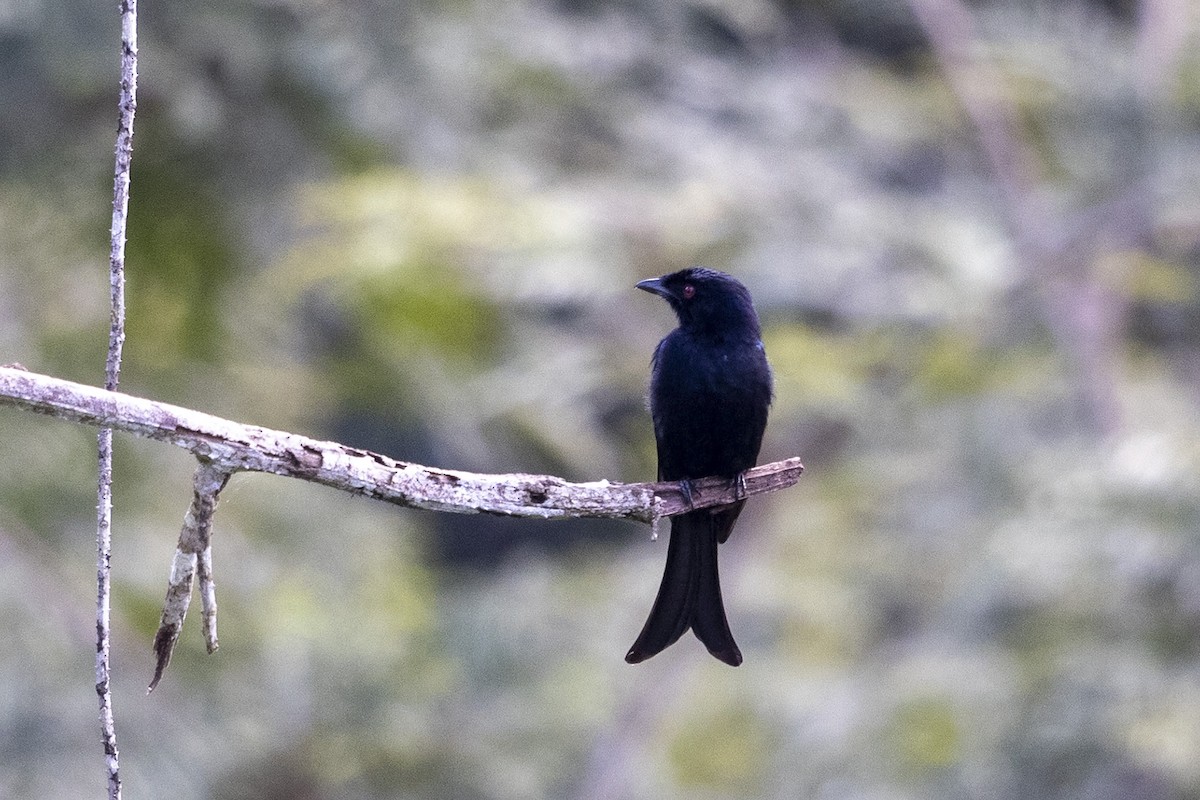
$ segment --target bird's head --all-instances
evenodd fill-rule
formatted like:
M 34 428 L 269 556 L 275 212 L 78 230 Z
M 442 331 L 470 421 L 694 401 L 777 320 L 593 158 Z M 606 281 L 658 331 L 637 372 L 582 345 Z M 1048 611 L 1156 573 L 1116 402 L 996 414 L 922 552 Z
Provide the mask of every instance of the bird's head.
M 653 279 L 643 280 L 636 287 L 663 297 L 677 314 L 682 328 L 702 333 L 710 333 L 722 336 L 731 335 L 760 336 L 759 324 L 749 292 L 738 280 L 725 273 L 701 267 L 692 267 Z

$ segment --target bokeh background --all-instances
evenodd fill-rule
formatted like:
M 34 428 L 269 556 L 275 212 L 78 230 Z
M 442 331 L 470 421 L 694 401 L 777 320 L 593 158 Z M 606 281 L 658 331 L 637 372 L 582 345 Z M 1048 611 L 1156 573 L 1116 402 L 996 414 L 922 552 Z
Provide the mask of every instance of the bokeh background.
M 292 480 L 240 474 L 224 492 L 214 535 L 222 649 L 207 657 L 193 613 L 163 684 L 147 698 L 152 639 L 194 465 L 183 451 L 118 434 L 114 540 L 114 699 L 126 796 L 216 800 L 362 798 L 1200 799 L 1200 10 L 1192 0 L 353 0 L 165 0 L 140 7 L 141 61 L 129 248 L 124 391 L 442 467 L 635 481 L 654 476 L 653 442 L 644 402 L 650 351 L 673 323 L 664 304 L 631 288 L 636 281 L 698 262 L 737 274 L 756 296 L 778 385 L 762 461 L 799 454 L 809 469 L 797 487 L 752 502 L 721 558 L 727 607 L 747 662 L 735 671 L 710 659 L 692 636 L 638 668 L 622 662 L 656 591 L 666 547 L 637 525 L 591 521 L 544 523 L 399 510 Z M 68 379 L 101 384 L 107 331 L 107 247 L 119 56 L 115 2 L 0 1 L 0 360 Z M 95 430 L 0 408 L 0 797 L 101 797 L 104 781 L 93 683 Z

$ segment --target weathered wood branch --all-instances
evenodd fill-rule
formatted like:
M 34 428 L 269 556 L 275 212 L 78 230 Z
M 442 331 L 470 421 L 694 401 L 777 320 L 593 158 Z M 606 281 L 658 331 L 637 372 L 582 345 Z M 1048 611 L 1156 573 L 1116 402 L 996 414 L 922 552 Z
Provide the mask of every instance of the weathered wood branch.
M 160 625 L 154 641 L 156 664 L 149 690 L 155 689 L 168 665 L 186 615 L 195 581 L 199 579 L 205 639 L 209 652 L 216 651 L 216 601 L 212 570 L 211 526 L 219 494 L 235 471 L 263 472 L 302 479 L 407 507 L 462 513 L 485 513 L 544 519 L 571 517 L 623 518 L 656 524 L 660 518 L 792 486 L 804 470 L 798 457 L 749 469 L 739 481 L 714 476 L 691 481 L 689 497 L 679 483 L 573 483 L 554 476 L 519 474 L 483 474 L 421 466 L 341 444 L 230 421 L 201 412 L 29 372 L 18 365 L 0 367 L 0 404 L 170 443 L 192 452 L 200 462 L 195 475 L 193 501 L 185 516 L 171 570 Z
M 722 478 L 705 478 L 692 482 L 692 503 L 688 502 L 678 483 L 615 483 L 604 480 L 574 484 L 555 476 L 520 474 L 484 474 L 422 466 L 333 442 L 321 441 L 291 433 L 238 423 L 194 410 L 75 383 L 10 367 L 0 367 L 0 406 L 9 405 L 79 423 L 108 427 L 181 447 L 223 472 L 263 472 L 306 480 L 402 506 L 457 513 L 485 513 L 544 519 L 573 517 L 620 518 L 652 523 L 657 519 L 693 509 L 729 503 L 744 497 L 778 490 L 796 484 L 804 468 L 799 458 L 792 458 L 747 470 L 743 487 Z
M 220 492 L 228 481 L 231 474 L 207 463 L 201 463 L 195 474 L 193 501 L 185 516 L 169 575 L 167 593 L 153 647 L 156 658 L 155 670 L 147 691 L 152 692 L 160 681 L 168 665 L 190 604 L 194 581 L 199 579 L 204 633 L 208 653 L 214 653 L 218 647 L 216 628 L 216 597 L 212 571 L 212 550 L 211 543 L 213 519 Z

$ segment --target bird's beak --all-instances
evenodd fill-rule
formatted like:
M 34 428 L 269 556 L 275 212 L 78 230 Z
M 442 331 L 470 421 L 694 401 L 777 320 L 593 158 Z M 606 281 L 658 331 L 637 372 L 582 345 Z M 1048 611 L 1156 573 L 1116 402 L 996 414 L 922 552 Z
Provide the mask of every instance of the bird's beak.
M 661 296 L 665 298 L 670 296 L 670 292 L 664 285 L 661 278 L 654 278 L 641 281 L 636 284 L 636 288 Z

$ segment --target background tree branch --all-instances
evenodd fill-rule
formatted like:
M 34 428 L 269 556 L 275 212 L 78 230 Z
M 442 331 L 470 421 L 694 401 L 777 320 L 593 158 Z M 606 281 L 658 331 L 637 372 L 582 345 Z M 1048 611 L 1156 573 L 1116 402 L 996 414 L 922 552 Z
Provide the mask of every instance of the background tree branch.
M 1103 247 L 1129 247 L 1147 233 L 1146 194 L 1139 175 L 1131 172 L 1116 203 L 1104 201 L 1095 209 L 1068 217 L 1050 204 L 1038 158 L 1021 126 L 1021 111 L 1004 73 L 992 62 L 973 55 L 978 43 L 972 12 L 962 0 L 908 0 L 929 42 L 933 56 L 973 130 L 999 194 L 1001 211 L 1008 217 L 1016 250 L 1030 286 L 1035 287 L 1043 308 L 1043 319 L 1069 361 L 1082 411 L 1098 432 L 1113 433 L 1119 427 L 1121 415 L 1113 369 L 1125 307 L 1124 299 L 1107 284 L 1112 281 L 1096 270 Z

